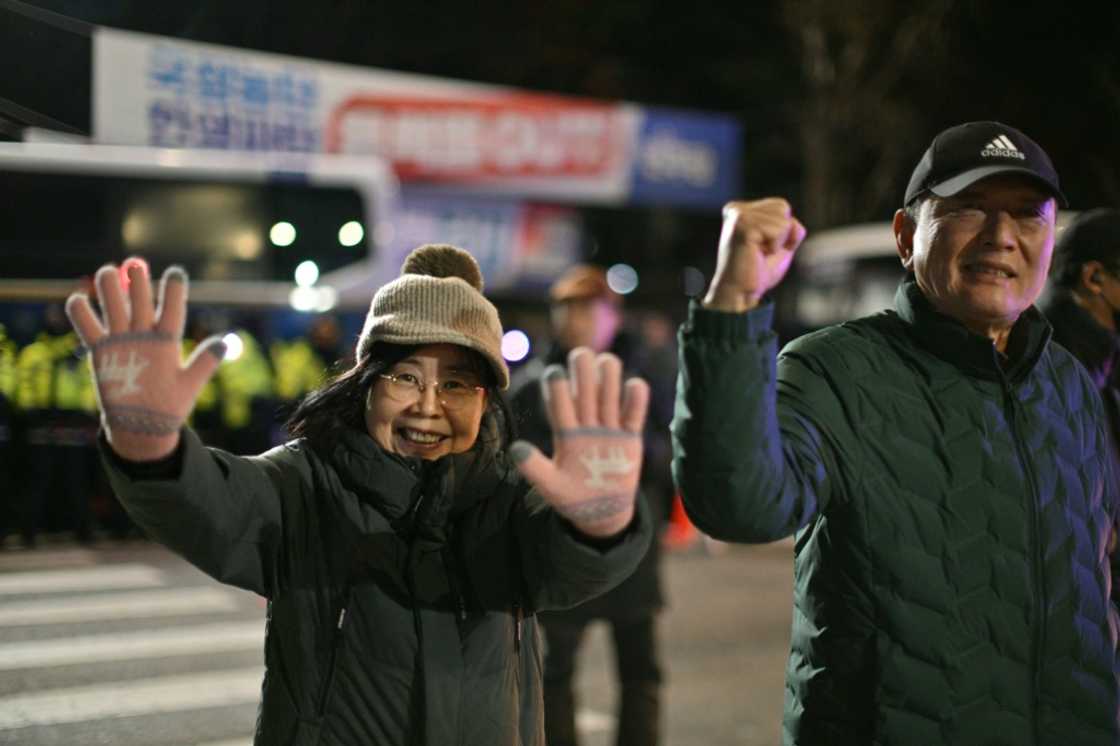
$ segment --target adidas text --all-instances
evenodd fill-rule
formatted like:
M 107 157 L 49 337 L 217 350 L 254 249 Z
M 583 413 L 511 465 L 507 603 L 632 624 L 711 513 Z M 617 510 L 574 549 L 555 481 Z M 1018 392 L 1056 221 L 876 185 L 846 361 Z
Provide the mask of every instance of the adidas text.
M 1025 160 L 1025 155 L 1021 152 L 1017 150 L 1014 151 L 1000 148 L 985 148 L 981 153 L 981 157 L 991 157 L 1014 158 Z

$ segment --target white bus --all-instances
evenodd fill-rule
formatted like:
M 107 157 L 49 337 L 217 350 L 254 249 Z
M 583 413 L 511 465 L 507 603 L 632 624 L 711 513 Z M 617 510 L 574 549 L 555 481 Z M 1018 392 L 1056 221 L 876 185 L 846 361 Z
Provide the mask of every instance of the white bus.
M 91 275 L 102 264 L 136 254 L 145 256 L 157 270 L 174 262 L 185 267 L 191 276 L 193 302 L 270 307 L 294 306 L 303 310 L 363 307 L 368 304 L 382 240 L 391 230 L 398 185 L 388 165 L 379 158 L 306 154 L 179 150 L 50 142 L 0 143 L 0 301 L 45 301 L 63 299 L 83 276 Z M 297 284 L 296 268 L 304 266 Z

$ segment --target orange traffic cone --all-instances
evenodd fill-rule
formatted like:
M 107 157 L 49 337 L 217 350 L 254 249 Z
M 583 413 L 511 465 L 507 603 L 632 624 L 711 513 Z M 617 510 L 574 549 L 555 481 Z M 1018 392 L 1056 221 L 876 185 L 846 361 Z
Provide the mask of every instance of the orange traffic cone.
M 680 494 L 676 493 L 673 498 L 668 521 L 661 538 L 662 546 L 669 551 L 683 550 L 692 546 L 699 539 L 699 533 L 686 514 Z

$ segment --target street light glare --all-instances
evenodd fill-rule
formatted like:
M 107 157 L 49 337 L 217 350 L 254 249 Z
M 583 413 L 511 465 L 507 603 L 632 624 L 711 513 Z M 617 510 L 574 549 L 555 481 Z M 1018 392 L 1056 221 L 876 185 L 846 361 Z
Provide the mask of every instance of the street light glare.
M 243 354 L 244 348 L 244 343 L 238 334 L 234 332 L 230 332 L 225 335 L 222 340 L 226 346 L 226 350 L 223 361 L 232 361 L 237 359 Z
M 340 244 L 345 247 L 350 247 L 355 246 L 363 240 L 364 236 L 364 229 L 360 222 L 356 221 L 349 221 L 341 226 L 338 233 L 338 239 Z
M 294 274 L 295 283 L 300 287 L 312 287 L 318 279 L 320 272 L 316 263 L 311 260 L 305 260 L 296 267 Z
M 638 273 L 632 266 L 622 263 L 614 265 L 607 270 L 607 282 L 610 288 L 621 295 L 626 295 L 633 292 L 637 287 L 639 282 Z
M 529 338 L 525 332 L 517 329 L 513 329 L 506 332 L 503 336 L 501 344 L 501 349 L 503 357 L 510 362 L 517 362 L 522 360 L 529 355 L 531 347 Z
M 296 240 L 296 228 L 290 223 L 285 221 L 281 221 L 274 224 L 271 228 L 269 234 L 270 240 L 275 246 L 284 247 L 291 245 Z

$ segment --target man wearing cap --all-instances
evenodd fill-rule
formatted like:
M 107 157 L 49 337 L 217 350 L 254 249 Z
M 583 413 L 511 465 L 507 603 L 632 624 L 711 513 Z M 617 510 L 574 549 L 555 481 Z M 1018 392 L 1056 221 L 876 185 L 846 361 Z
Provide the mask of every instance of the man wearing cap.
M 548 746 L 572 746 L 576 744 L 574 675 L 578 648 L 588 625 L 598 618 L 610 622 L 620 687 L 617 746 L 653 746 L 659 742 L 661 670 L 656 640 L 656 613 L 663 605 L 659 566 L 660 552 L 656 539 L 632 575 L 608 593 L 569 610 L 544 612 L 539 615 L 547 645 L 544 675 L 545 730 Z M 510 389 L 510 399 L 519 437 L 535 444 L 547 455 L 552 451 L 552 434 L 546 419 L 540 381 L 548 366 L 565 364 L 570 350 L 586 346 L 598 353 L 612 351 L 631 367 L 626 335 L 620 333 L 623 321 L 622 297 L 610 288 L 603 268 L 581 263 L 567 270 L 550 288 L 553 345 L 544 355 L 531 361 L 514 374 Z M 657 519 L 663 517 L 672 485 L 669 464 L 668 424 L 672 411 L 671 381 L 660 387 L 655 371 L 642 371 L 643 376 L 653 375 L 649 415 L 643 439 L 644 456 L 641 488 Z
M 794 341 L 777 356 L 770 303 L 764 297 L 783 277 L 805 232 L 784 199 L 728 204 L 713 282 L 682 328 L 673 468 L 690 515 L 700 530 L 729 541 L 764 542 L 796 534 L 794 608 L 783 723 L 785 744 L 1115 744 L 1120 742 L 1120 686 L 1116 661 L 1117 617 L 1109 602 L 1108 542 L 1115 509 L 1106 421 L 1094 383 L 1066 349 L 1050 343 L 1050 326 L 1033 305 L 1043 287 L 1053 250 L 1057 202 L 1065 202 L 1049 157 L 1022 132 L 997 122 L 972 122 L 940 132 L 919 162 L 893 224 L 899 256 L 908 273 L 898 289 L 893 310 L 824 329 Z

